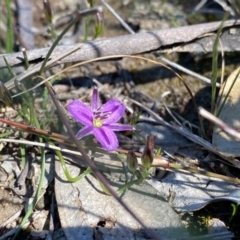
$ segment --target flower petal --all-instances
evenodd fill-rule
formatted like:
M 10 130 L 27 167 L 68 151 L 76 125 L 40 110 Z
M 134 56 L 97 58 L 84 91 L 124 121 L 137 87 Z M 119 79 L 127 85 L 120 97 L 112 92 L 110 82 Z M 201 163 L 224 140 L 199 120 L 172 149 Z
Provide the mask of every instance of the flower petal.
M 99 111 L 100 112 L 105 113 L 109 113 L 109 116 L 105 119 L 103 120 L 103 124 L 109 124 L 114 123 L 120 120 L 124 114 L 125 112 L 125 106 L 122 102 L 117 99 L 112 99 L 110 100 L 104 104 L 102 106 Z
M 85 136 L 89 135 L 93 133 L 93 128 L 95 127 L 91 126 L 85 126 L 87 127 L 83 127 L 76 135 L 77 138 L 80 139 L 84 137 Z
M 110 152 L 111 151 L 113 151 L 117 149 L 119 145 L 117 137 L 113 131 L 110 128 L 106 127 L 103 127 L 99 128 L 95 128 L 93 129 L 93 133 L 97 140 L 102 146 L 104 149 Z
M 133 131 L 133 127 L 131 125 L 125 124 L 115 123 L 111 123 L 113 124 L 109 124 L 108 126 L 111 130 L 116 131 Z
M 79 122 L 83 124 L 83 125 L 90 126 L 93 124 L 93 114 L 89 106 L 88 106 L 82 102 L 77 100 L 72 100 L 68 105 L 68 110 L 73 117 Z
M 97 87 L 94 87 L 92 97 L 91 104 L 91 108 L 93 112 L 94 114 L 100 106 L 100 102 L 99 95 Z

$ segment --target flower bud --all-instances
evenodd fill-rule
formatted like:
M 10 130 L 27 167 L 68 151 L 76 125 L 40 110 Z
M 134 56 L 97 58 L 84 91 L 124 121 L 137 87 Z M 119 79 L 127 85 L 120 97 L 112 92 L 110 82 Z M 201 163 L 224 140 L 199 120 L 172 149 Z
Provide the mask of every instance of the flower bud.
M 153 153 L 155 141 L 155 136 L 153 135 L 149 135 L 147 138 L 147 140 L 145 148 L 141 158 L 142 163 L 145 168 L 150 168 L 153 161 L 154 155 Z
M 98 37 L 103 31 L 103 13 L 102 11 L 98 11 L 96 14 L 97 18 L 97 20 L 95 24 L 95 33 L 94 37 Z
M 43 0 L 44 11 L 45 13 L 46 18 L 49 23 L 52 23 L 53 14 L 52 12 L 52 8 L 49 0 Z
M 149 150 L 148 148 L 147 150 L 145 150 L 141 158 L 142 163 L 145 168 L 150 168 L 153 161 L 153 155 Z
M 99 23 L 100 24 L 104 23 L 103 22 L 103 12 L 102 11 L 98 11 L 96 14 L 97 18 L 97 20 Z
M 136 156 L 134 152 L 135 151 L 129 151 L 127 155 L 127 166 L 130 172 L 134 173 L 137 169 L 138 165 L 137 157 Z

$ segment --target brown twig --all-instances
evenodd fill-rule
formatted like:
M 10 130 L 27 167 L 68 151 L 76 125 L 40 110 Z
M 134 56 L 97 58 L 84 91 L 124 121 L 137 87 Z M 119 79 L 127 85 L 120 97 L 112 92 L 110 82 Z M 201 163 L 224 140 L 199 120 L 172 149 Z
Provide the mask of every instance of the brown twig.
M 54 103 L 63 122 L 71 138 L 75 144 L 77 148 L 81 153 L 86 164 L 92 169 L 94 174 L 96 178 L 100 180 L 100 181 L 112 196 L 124 207 L 126 211 L 128 211 L 131 216 L 141 225 L 152 239 L 160 239 L 152 230 L 147 228 L 144 223 L 122 200 L 112 188 L 109 184 L 105 177 L 104 177 L 94 163 L 89 157 L 79 141 L 77 139 L 59 103 L 57 99 L 49 82 L 46 82 L 45 85 Z

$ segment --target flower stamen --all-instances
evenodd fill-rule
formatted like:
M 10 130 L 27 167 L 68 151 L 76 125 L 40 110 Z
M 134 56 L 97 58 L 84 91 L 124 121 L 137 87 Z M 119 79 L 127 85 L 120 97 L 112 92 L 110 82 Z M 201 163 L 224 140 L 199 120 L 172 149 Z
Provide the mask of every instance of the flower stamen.
M 93 126 L 97 128 L 101 128 L 103 124 L 101 119 L 95 119 L 94 117 L 93 122 Z
M 94 113 L 95 118 L 97 118 L 106 119 L 110 116 L 111 112 L 107 111 L 105 112 L 98 112 Z

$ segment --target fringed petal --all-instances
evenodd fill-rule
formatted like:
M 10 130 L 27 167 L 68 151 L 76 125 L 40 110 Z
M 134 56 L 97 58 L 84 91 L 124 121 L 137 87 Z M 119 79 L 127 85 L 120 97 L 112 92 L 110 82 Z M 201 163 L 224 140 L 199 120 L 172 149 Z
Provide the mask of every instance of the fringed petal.
M 76 135 L 76 138 L 79 139 L 83 138 L 83 137 L 88 135 L 93 134 L 93 126 L 85 126 L 87 127 L 83 127 Z
M 97 140 L 102 146 L 104 149 L 110 152 L 115 150 L 117 149 L 119 145 L 117 137 L 113 131 L 108 127 L 103 127 L 99 128 L 95 128 L 93 129 L 93 133 Z
M 77 121 L 86 126 L 91 126 L 93 121 L 93 114 L 89 106 L 88 106 L 82 102 L 81 102 L 77 100 L 74 100 L 69 103 L 67 108 L 70 113 Z
M 98 90 L 95 86 L 93 90 L 91 105 L 91 108 L 94 114 L 95 113 L 96 113 L 98 109 L 100 106 L 100 102 Z
M 112 99 L 110 100 L 104 104 L 102 106 L 99 111 L 100 112 L 105 115 L 108 116 L 104 119 L 103 120 L 103 124 L 109 124 L 114 123 L 120 120 L 124 114 L 125 112 L 125 106 L 122 102 L 117 99 Z
M 134 128 L 130 125 L 117 123 L 113 123 L 111 124 L 110 124 L 106 127 L 109 127 L 111 130 L 116 131 L 132 131 L 133 129 Z

